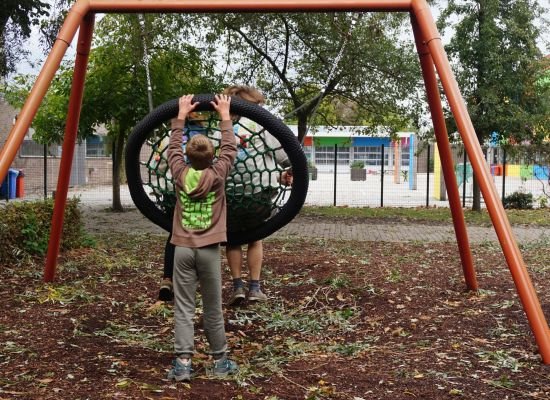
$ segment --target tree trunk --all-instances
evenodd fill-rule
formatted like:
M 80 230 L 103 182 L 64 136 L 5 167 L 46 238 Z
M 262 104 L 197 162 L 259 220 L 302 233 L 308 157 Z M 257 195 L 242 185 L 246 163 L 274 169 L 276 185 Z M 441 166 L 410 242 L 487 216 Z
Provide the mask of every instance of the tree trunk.
M 481 194 L 480 189 L 477 178 L 476 177 L 474 173 L 473 178 L 473 184 L 472 191 L 473 195 L 472 206 L 472 211 L 481 211 Z
M 121 180 L 120 178 L 122 159 L 123 154 L 124 140 L 120 133 L 116 136 L 113 141 L 113 160 L 112 183 L 113 197 L 112 206 L 112 210 L 118 212 L 122 212 L 123 208 L 121 203 L 120 188 L 120 184 Z
M 479 109 L 476 116 L 473 117 L 473 121 L 476 128 L 475 130 L 479 143 L 483 143 L 483 141 L 480 128 L 476 121 L 483 118 L 484 112 L 482 111 L 484 107 L 480 93 L 480 86 L 482 86 L 486 78 L 486 70 L 484 61 L 482 57 L 478 57 L 476 66 L 477 68 L 477 86 L 474 98 L 475 98 L 475 104 Z M 487 6 L 484 2 L 479 2 L 479 9 L 477 17 L 478 19 L 478 36 L 480 41 L 486 40 L 490 39 L 486 35 L 486 31 L 485 27 L 486 23 L 486 15 L 485 11 Z M 472 199 L 472 211 L 481 211 L 481 194 L 478 180 L 475 173 L 473 174 Z
M 474 172 L 473 176 L 472 197 L 473 195 L 472 204 L 472 211 L 481 211 L 481 195 L 479 183 L 475 174 Z M 487 151 L 486 149 L 482 149 L 484 157 L 484 160 L 487 160 Z M 481 144 L 481 140 L 478 134 L 478 139 Z
M 297 114 L 298 138 L 299 142 L 302 143 L 304 142 L 306 134 L 307 134 L 307 126 L 308 118 L 307 114 L 299 113 Z

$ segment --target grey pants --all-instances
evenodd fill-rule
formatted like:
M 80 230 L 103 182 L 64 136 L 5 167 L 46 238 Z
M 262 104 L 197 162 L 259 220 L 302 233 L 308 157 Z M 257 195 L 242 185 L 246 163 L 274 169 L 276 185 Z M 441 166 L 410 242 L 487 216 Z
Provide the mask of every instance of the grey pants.
M 221 284 L 221 263 L 220 248 L 219 244 L 200 248 L 188 248 L 176 246 L 174 260 L 174 279 L 173 283 L 174 291 L 175 317 L 175 354 L 192 356 L 194 352 L 194 331 L 195 299 L 197 287 L 199 283 L 202 297 L 204 329 L 210 348 L 210 353 L 214 355 L 221 355 L 226 352 L 227 348 L 222 307 Z

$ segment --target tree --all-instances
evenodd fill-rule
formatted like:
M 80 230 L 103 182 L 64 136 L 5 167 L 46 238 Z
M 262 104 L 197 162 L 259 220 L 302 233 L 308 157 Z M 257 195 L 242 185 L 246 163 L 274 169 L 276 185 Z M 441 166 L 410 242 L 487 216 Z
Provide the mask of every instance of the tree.
M 113 209 L 121 210 L 119 185 L 124 145 L 131 130 L 148 112 L 146 75 L 143 60 L 143 39 L 148 41 L 150 70 L 153 78 L 153 97 L 157 104 L 186 93 L 209 92 L 217 88 L 213 69 L 195 48 L 181 41 L 177 28 L 177 15 L 145 15 L 147 31 L 143 37 L 137 15 L 108 15 L 100 21 L 97 34 L 99 46 L 91 53 L 90 68 L 85 91 L 81 127 L 88 129 L 103 123 L 107 128 L 113 145 Z
M 92 134 L 97 126 L 104 125 L 107 129 L 112 145 L 113 169 L 113 210 L 122 211 L 120 197 L 121 167 L 123 163 L 123 151 L 126 140 L 132 129 L 149 111 L 148 105 L 146 77 L 143 56 L 143 39 L 148 41 L 150 70 L 153 78 L 153 97 L 158 104 L 186 93 L 212 92 L 219 89 L 213 68 L 197 49 L 183 42 L 178 27 L 178 17 L 169 15 L 146 15 L 145 31 L 140 29 L 139 18 L 135 15 L 107 15 L 99 21 L 96 32 L 97 36 L 90 57 L 78 134 L 81 140 Z M 65 65 L 60 69 L 41 106 L 34 121 L 35 137 L 44 143 L 60 143 L 63 137 L 72 75 L 72 65 Z M 19 107 L 29 94 L 30 82 L 29 78 L 19 77 L 8 87 L 6 99 Z
M 259 87 L 265 93 L 270 105 L 282 114 L 292 113 L 290 117 L 298 124 L 299 139 L 303 140 L 309 123 L 322 121 L 324 115 L 330 115 L 328 123 L 369 124 L 373 129 L 379 124 L 397 130 L 410 122 L 416 111 L 406 99 L 411 99 L 410 93 L 415 93 L 419 75 L 417 59 L 411 40 L 406 45 L 396 40 L 403 21 L 402 15 L 381 13 L 358 15 L 350 13 L 294 14 L 228 14 L 197 16 L 189 25 L 203 28 L 202 41 L 216 49 L 227 64 L 228 78 L 233 81 L 249 83 Z M 318 109 L 335 110 L 343 105 L 354 112 L 341 115 L 331 112 L 327 114 L 321 113 L 312 121 L 312 117 Z M 398 114 L 397 120 L 387 117 Z
M 541 68 L 541 54 L 535 43 L 540 34 L 534 22 L 540 13 L 537 3 L 532 0 L 449 0 L 438 22 L 442 29 L 451 17 L 459 22 L 454 23 L 454 34 L 446 49 L 454 62 L 454 70 L 479 141 L 483 143 L 495 132 L 503 139 L 513 138 L 517 143 L 528 139 L 531 143 L 542 142 L 545 128 L 539 126 L 546 113 L 543 98 L 538 95 L 535 89 Z M 474 176 L 473 209 L 480 211 L 480 193 L 477 181 Z
M 69 11 L 70 7 L 76 0 L 49 0 L 50 4 L 51 4 L 48 16 L 40 20 L 40 32 L 41 34 L 40 39 L 41 45 L 45 53 L 47 54 L 55 42 L 58 33 Z
M 40 17 L 48 15 L 49 4 L 38 0 L 3 0 L 0 10 L 0 77 L 5 77 L 9 74 L 15 71 L 15 65 L 25 53 L 19 47 L 20 43 L 25 39 L 29 38 L 31 31 L 31 26 L 39 24 Z
M 34 131 L 33 140 L 41 144 L 50 144 L 62 142 L 68 106 L 68 94 L 70 90 L 72 70 L 63 65 L 56 76 L 35 117 L 32 124 Z M 22 108 L 32 88 L 33 83 L 36 79 L 35 75 L 26 74 L 16 76 L 7 84 L 1 90 L 7 102 L 15 108 L 18 109 Z

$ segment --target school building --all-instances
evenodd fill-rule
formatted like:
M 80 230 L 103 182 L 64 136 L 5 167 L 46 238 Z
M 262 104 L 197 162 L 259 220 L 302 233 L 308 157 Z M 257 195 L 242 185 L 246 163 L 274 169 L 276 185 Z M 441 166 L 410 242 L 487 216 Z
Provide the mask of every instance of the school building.
M 408 169 L 416 165 L 416 172 L 426 172 L 427 165 L 426 161 L 418 163 L 420 159 L 416 153 L 418 148 L 417 137 L 414 132 L 400 132 L 395 135 L 397 139 L 393 140 L 386 134 L 366 134 L 366 126 L 340 126 L 336 127 L 316 126 L 309 130 L 303 144 L 304 151 L 308 160 L 320 170 L 332 170 L 335 163 L 335 153 L 337 166 L 350 166 L 353 162 L 360 161 L 364 162 L 366 170 L 379 171 L 383 162 L 385 170 L 392 170 L 396 168 Z M 290 129 L 297 135 L 297 125 L 289 125 Z

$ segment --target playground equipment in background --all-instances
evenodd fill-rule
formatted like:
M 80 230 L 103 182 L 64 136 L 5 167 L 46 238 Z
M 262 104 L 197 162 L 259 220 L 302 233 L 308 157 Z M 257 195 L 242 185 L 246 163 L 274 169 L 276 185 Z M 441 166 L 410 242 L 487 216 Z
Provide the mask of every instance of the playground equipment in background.
M 58 256 L 71 168 L 82 101 L 84 83 L 89 51 L 91 47 L 95 13 L 194 12 L 361 12 L 374 11 L 409 12 L 431 115 L 442 164 L 442 171 L 446 184 L 466 285 L 469 290 L 476 290 L 478 285 L 457 185 L 439 89 L 440 83 L 448 101 L 484 199 L 507 263 L 544 363 L 550 364 L 550 330 L 505 212 L 498 195 L 466 107 L 453 74 L 438 31 L 426 0 L 265 0 L 260 2 L 252 0 L 77 0 L 70 10 L 53 47 L 0 153 L 0 181 L 4 178 L 45 95 L 67 49 L 78 30 L 79 34 L 72 86 L 70 96 L 50 238 L 44 276 L 44 281 L 51 281 L 54 277 Z

